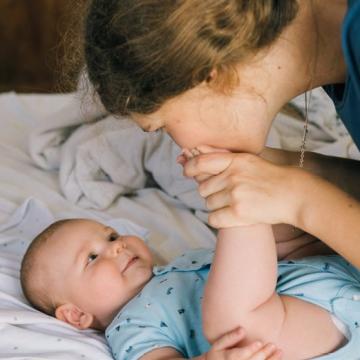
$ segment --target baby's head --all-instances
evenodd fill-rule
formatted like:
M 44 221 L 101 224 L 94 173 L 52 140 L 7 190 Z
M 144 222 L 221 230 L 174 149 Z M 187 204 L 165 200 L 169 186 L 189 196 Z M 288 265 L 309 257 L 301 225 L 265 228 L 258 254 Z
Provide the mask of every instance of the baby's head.
M 68 323 L 80 329 L 93 328 L 101 330 L 105 329 L 119 310 L 142 289 L 152 276 L 153 259 L 150 250 L 141 238 L 135 236 L 118 234 L 115 230 L 96 221 L 85 219 L 70 219 L 56 222 L 52 224 L 37 236 L 30 245 L 23 258 L 21 269 L 21 283 L 25 296 L 34 307 L 44 312 Z

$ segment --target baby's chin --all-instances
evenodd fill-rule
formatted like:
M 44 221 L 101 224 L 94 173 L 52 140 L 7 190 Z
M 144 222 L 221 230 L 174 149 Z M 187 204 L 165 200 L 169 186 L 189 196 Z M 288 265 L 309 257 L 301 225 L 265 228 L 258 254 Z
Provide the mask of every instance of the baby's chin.
M 95 315 L 91 328 L 104 331 L 107 327 L 121 310 L 124 307 L 140 293 L 145 286 L 149 283 L 153 276 L 152 267 L 146 266 L 141 266 L 137 269 L 134 269 L 135 273 L 132 274 L 132 278 L 131 280 L 132 284 L 131 289 L 132 290 L 128 289 L 127 298 L 118 299 L 118 301 L 115 299 L 111 301 L 116 306 L 109 306 L 109 309 L 104 310 L 99 314 Z M 103 307 L 106 305 L 102 303 Z M 102 304 L 98 304 L 99 306 Z

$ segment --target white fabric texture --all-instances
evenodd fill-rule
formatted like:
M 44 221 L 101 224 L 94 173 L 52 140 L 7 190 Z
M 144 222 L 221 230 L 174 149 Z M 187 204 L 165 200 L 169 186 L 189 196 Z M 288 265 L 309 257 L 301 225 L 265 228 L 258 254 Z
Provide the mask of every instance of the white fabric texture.
M 49 129 L 50 124 L 44 124 L 49 128 L 37 129 L 30 134 L 30 154 L 37 165 L 45 169 L 59 170 L 60 187 L 67 199 L 85 208 L 106 209 L 118 196 L 130 194 L 149 185 L 155 185 L 152 180 L 169 195 L 180 199 L 187 205 L 197 210 L 203 210 L 205 206 L 203 201 L 196 191 L 196 183 L 189 179 L 184 178 L 182 174 L 182 167 L 176 163 L 176 157 L 182 152 L 166 133 L 145 133 L 131 121 L 126 118 L 118 119 L 110 116 L 96 123 L 87 124 L 75 129 L 76 123 L 70 125 L 65 122 L 63 127 Z
M 54 219 L 74 217 L 87 217 L 107 222 L 125 218 L 148 230 L 148 241 L 158 257 L 167 260 L 191 248 L 212 247 L 216 237 L 204 223 L 206 219 L 203 202 L 196 192 L 196 183 L 181 176 L 181 167 L 174 162 L 180 150 L 165 134 L 144 134 L 127 120 L 107 117 L 97 123 L 93 121 L 104 116 L 103 110 L 91 104 L 86 107 L 80 105 L 81 99 L 73 95 L 19 95 L 10 93 L 0 95 L 0 119 L 1 123 L 0 144 L 0 359 L 88 359 L 105 360 L 111 357 L 103 337 L 94 331 L 80 332 L 29 307 L 22 294 L 19 283 L 19 268 L 22 255 L 35 233 Z M 308 149 L 339 156 L 359 158 L 359 153 L 353 143 L 336 118 L 335 111 L 324 93 L 320 90 L 313 93 L 310 109 L 310 122 L 308 138 Z M 303 130 L 303 122 L 279 114 L 269 135 L 268 145 L 298 150 Z M 303 96 L 293 101 L 301 112 L 304 108 Z

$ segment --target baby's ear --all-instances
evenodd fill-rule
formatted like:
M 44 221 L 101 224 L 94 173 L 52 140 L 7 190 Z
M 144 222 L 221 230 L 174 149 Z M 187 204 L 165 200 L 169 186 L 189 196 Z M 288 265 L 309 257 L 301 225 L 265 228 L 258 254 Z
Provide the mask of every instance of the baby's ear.
M 66 303 L 57 307 L 55 313 L 56 318 L 69 324 L 81 330 L 88 329 L 92 324 L 95 317 L 91 314 L 83 311 L 75 305 L 70 303 Z

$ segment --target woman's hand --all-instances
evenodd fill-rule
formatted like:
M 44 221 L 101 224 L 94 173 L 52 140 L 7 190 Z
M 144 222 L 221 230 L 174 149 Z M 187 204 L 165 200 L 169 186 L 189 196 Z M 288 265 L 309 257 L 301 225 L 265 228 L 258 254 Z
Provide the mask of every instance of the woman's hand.
M 239 344 L 244 338 L 245 333 L 243 329 L 237 329 L 224 335 L 212 344 L 210 351 L 203 355 L 205 360 L 277 360 L 281 359 L 281 351 L 276 348 L 273 344 L 267 344 L 265 345 L 257 341 L 245 346 L 239 346 Z
M 286 223 L 296 225 L 302 204 L 301 181 L 307 181 L 307 177 L 311 175 L 300 169 L 292 167 L 276 165 L 252 154 L 223 152 L 209 152 L 200 151 L 198 155 L 192 158 L 188 157 L 183 163 L 185 175 L 196 179 L 199 183 L 199 194 L 206 199 L 206 204 L 210 212 L 209 217 L 209 223 L 214 227 L 218 228 L 265 223 L 271 224 Z

